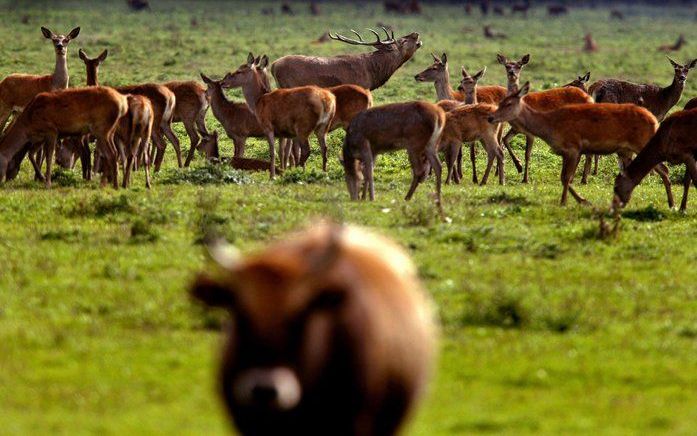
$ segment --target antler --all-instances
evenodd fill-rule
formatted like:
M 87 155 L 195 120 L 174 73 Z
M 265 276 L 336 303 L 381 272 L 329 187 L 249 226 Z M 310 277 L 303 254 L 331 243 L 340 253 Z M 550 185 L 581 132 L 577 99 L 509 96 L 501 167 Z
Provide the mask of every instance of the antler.
M 329 33 L 329 37 L 332 39 L 354 45 L 375 46 L 387 45 L 395 43 L 394 34 L 390 35 L 387 30 L 383 26 L 383 29 L 388 39 L 381 40 L 380 35 L 374 30 L 369 28 L 368 30 L 374 34 L 377 40 L 373 42 L 368 42 L 364 41 L 360 34 L 356 31 L 352 29 L 350 31 L 356 35 L 358 39 L 351 39 L 344 36 L 340 34 L 335 34 Z

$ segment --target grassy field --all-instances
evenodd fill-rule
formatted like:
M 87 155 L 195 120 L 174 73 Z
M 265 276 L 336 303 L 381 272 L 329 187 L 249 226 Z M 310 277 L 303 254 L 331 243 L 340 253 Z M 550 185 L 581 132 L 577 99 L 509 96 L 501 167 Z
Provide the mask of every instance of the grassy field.
M 667 209 L 661 182 L 653 175 L 638 188 L 615 237 L 601 238 L 594 211 L 576 204 L 558 207 L 560 160 L 539 140 L 534 149 L 530 185 L 521 184 L 513 166 L 507 161 L 508 186 L 477 187 L 467 182 L 444 188 L 444 206 L 451 223 L 442 223 L 431 208 L 432 181 L 421 186 L 410 204 L 402 201 L 411 174 L 404 153 L 378 158 L 375 203 L 349 203 L 338 159 L 343 131 L 330 137 L 331 171 L 321 174 L 316 144 L 307 171 L 291 171 L 271 183 L 264 174 L 249 175 L 203 165 L 199 157 L 193 170 L 177 170 L 169 148 L 165 167 L 148 193 L 138 172 L 132 189 L 118 192 L 81 181 L 79 171 L 57 173 L 52 191 L 32 181 L 27 163 L 19 180 L 0 186 L 0 434 L 226 434 L 230 429 L 213 388 L 222 316 L 204 311 L 189 300 L 185 291 L 194 273 L 206 266 L 200 242 L 203 230 L 212 226 L 247 251 L 321 216 L 368 226 L 387 234 L 409 248 L 437 305 L 442 327 L 442 352 L 432 390 L 406 434 L 694 434 L 697 430 L 697 253 L 696 198 L 686 215 Z M 419 18 L 386 17 L 377 6 L 324 5 L 322 18 L 307 15 L 263 17 L 260 3 L 155 1 L 155 14 L 127 14 L 121 3 L 66 1 L 4 8 L 0 21 L 7 39 L 0 47 L 0 77 L 12 72 L 47 73 L 53 68 L 53 49 L 40 35 L 40 24 L 62 33 L 80 24 L 82 32 L 68 49 L 72 86 L 84 85 L 84 68 L 76 53 L 81 46 L 91 55 L 110 49 L 99 78 L 106 84 L 198 78 L 198 71 L 217 77 L 243 63 L 249 50 L 275 58 L 288 53 L 334 54 L 362 50 L 339 43 L 309 44 L 327 29 L 366 28 L 380 21 L 394 25 L 398 34 L 420 31 L 425 46 L 385 86 L 374 93 L 376 104 L 413 99 L 435 99 L 433 85 L 415 83 L 413 76 L 431 63 L 429 51 L 449 53 L 453 82 L 461 64 L 473 70 L 489 65 L 484 84 L 505 83 L 503 68 L 494 63 L 497 51 L 515 58 L 529 52 L 533 59 L 522 75 L 537 89 L 554 87 L 590 70 L 595 79 L 608 76 L 668 84 L 673 70 L 656 48 L 684 33 L 688 41 L 697 41 L 692 9 L 631 9 L 625 22 L 609 22 L 607 10 L 574 10 L 569 17 L 551 20 L 535 9 L 530 19 L 485 19 L 510 37 L 498 42 L 483 40 L 480 17 L 466 17 L 458 7 L 428 7 Z M 601 160 L 601 174 L 578 189 L 599 207 L 609 205 L 616 168 L 614 157 Z M 591 30 L 601 50 L 591 56 L 580 52 L 583 34 Z M 697 75 L 689 77 L 681 104 L 697 94 Z M 264 157 L 266 146 L 258 140 L 248 141 L 249 155 Z M 690 44 L 675 58 L 682 63 L 697 53 Z M 671 177 L 678 183 L 683 169 L 675 168 Z M 231 141 L 224 139 L 225 154 L 231 154 Z M 220 127 L 209 113 L 208 127 Z M 515 146 L 522 157 L 520 137 Z

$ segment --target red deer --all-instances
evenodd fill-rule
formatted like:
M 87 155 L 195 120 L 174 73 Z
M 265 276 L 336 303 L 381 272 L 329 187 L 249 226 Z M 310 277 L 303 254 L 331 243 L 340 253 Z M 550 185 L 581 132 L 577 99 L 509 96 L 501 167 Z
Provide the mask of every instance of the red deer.
M 89 133 L 97 138 L 97 147 L 110 165 L 110 178 L 114 184 L 114 188 L 118 188 L 117 173 L 117 152 L 114 136 L 119 120 L 128 110 L 127 98 L 110 88 L 100 87 L 88 87 L 41 93 L 34 98 L 8 130 L 0 143 L 0 181 L 14 178 L 19 170 L 20 163 L 25 154 L 43 144 L 46 152 L 46 168 L 45 183 L 47 188 L 51 188 L 51 169 L 53 161 L 53 155 L 59 136 L 81 136 Z
M 131 171 L 135 164 L 142 158 L 144 162 L 145 182 L 147 190 L 151 188 L 150 172 L 149 139 L 152 134 L 152 130 L 154 119 L 154 111 L 151 103 L 149 99 L 140 95 L 128 95 L 128 112 L 120 121 L 116 133 L 116 141 L 119 147 L 123 162 L 124 167 L 123 188 L 127 188 L 129 184 Z
M 680 100 L 689 71 L 697 65 L 697 58 L 685 65 L 681 65 L 668 58 L 674 69 L 673 81 L 669 86 L 662 88 L 656 85 L 638 84 L 620 80 L 610 79 L 599 80 L 590 86 L 589 92 L 597 103 L 631 103 L 645 107 L 661 122 L 670 109 Z
M 687 42 L 685 38 L 684 39 L 684 35 L 680 34 L 679 37 L 675 43 L 671 45 L 663 45 L 658 48 L 659 51 L 666 52 L 672 52 L 681 50 L 681 49 Z
M 358 39 L 354 40 L 340 35 L 329 35 L 332 39 L 354 45 L 370 46 L 377 49 L 371 53 L 344 55 L 329 57 L 322 57 L 293 55 L 285 56 L 275 61 L 271 66 L 271 72 L 279 88 L 288 88 L 311 85 L 323 87 L 329 87 L 344 84 L 354 84 L 373 91 L 387 82 L 397 69 L 410 59 L 422 44 L 417 33 L 413 33 L 395 40 L 393 31 L 390 35 L 387 30 L 383 29 L 388 38 L 382 41 L 376 31 L 372 30 L 377 39 L 373 42 L 363 41 L 362 37 L 356 33 Z
M 153 83 L 143 84 L 113 87 L 122 94 L 142 95 L 150 100 L 154 113 L 154 121 L 151 138 L 157 149 L 157 156 L 154 160 L 155 172 L 159 171 L 164 155 L 165 143 L 163 135 L 172 142 L 176 152 L 179 168 L 183 167 L 179 140 L 171 129 L 171 125 L 176 107 L 176 95 L 165 86 Z M 82 50 L 80 56 L 85 64 L 88 86 L 95 86 L 99 85 L 98 76 L 99 67 L 107 55 L 106 51 L 96 58 L 90 59 Z
M 518 13 L 522 14 L 524 18 L 527 18 L 528 14 L 528 10 L 530 9 L 531 5 L 530 0 L 525 0 L 524 2 L 512 4 L 511 14 L 514 15 Z
M 234 156 L 229 159 L 223 158 L 221 159 L 218 140 L 219 138 L 217 130 L 211 134 L 205 135 L 202 138 L 200 148 L 208 160 L 214 162 L 220 162 L 227 163 L 235 169 L 250 171 L 264 172 L 269 170 L 269 162 L 267 161 Z M 275 170 L 277 174 L 282 174 L 283 170 L 278 167 Z
M 209 100 L 213 114 L 223 127 L 227 135 L 233 142 L 234 147 L 233 156 L 242 158 L 244 155 L 246 139 L 249 137 L 262 138 L 266 138 L 263 128 L 260 125 L 255 114 L 249 108 L 246 103 L 235 103 L 228 100 L 223 91 L 222 80 L 215 81 L 201 73 L 201 78 L 207 86 L 206 94 Z
M 219 270 L 217 274 L 201 273 L 192 285 L 191 295 L 208 306 L 223 308 L 232 315 L 222 355 L 219 385 L 226 409 L 241 434 L 354 435 L 396 435 L 424 393 L 435 355 L 437 331 L 428 299 L 419 281 L 416 269 L 404 250 L 385 238 L 358 227 L 319 223 L 295 236 L 275 243 L 256 254 L 238 258 L 222 243 L 208 249 Z
M 336 99 L 332 93 L 316 86 L 307 86 L 271 91 L 266 85 L 266 80 L 259 72 L 253 56 L 250 52 L 246 64 L 241 65 L 234 73 L 228 73 L 223 80 L 223 88 L 242 88 L 248 106 L 255 113 L 269 143 L 270 165 L 270 176 L 273 180 L 275 173 L 275 154 L 274 145 L 275 137 L 297 139 L 301 145 L 301 149 L 309 151 L 309 135 L 314 132 L 322 149 L 323 161 L 323 167 L 326 171 L 327 155 L 326 134 L 330 126 L 336 110 Z M 285 157 L 281 155 L 281 162 Z
M 579 203 L 588 203 L 570 184 L 582 155 L 591 154 L 607 155 L 617 153 L 627 163 L 634 154 L 640 152 L 658 128 L 658 120 L 646 109 L 630 104 L 589 103 L 567 105 L 543 112 L 528 104 L 523 98 L 529 91 L 529 81 L 519 90 L 508 95 L 488 121 L 497 123 L 515 120 L 526 130 L 546 141 L 554 153 L 563 157 L 561 179 L 563 187 L 561 204 L 566 205 L 569 191 Z M 673 202 L 667 168 L 663 165 L 659 173 L 665 185 L 671 207 Z
M 592 103 L 594 101 L 587 93 L 573 87 L 563 87 L 548 90 L 530 93 L 524 97 L 525 102 L 530 106 L 538 110 L 543 111 L 555 109 L 570 104 Z M 528 183 L 529 179 L 529 164 L 535 136 L 525 130 L 519 122 L 514 120 L 510 123 L 512 127 L 504 137 L 502 141 L 510 153 L 516 168 L 521 169 L 520 162 L 515 158 L 510 145 L 510 141 L 517 133 L 522 133 L 526 136 L 525 165 L 522 183 Z M 506 71 L 508 80 L 508 92 L 511 93 L 517 91 L 519 87 L 519 79 L 522 68 L 529 62 L 529 55 L 524 56 L 520 61 L 510 61 L 501 55 L 497 55 L 497 59 L 504 67 Z
M 633 190 L 643 179 L 650 172 L 658 165 L 666 161 L 673 164 L 684 164 L 686 168 L 684 183 L 684 190 L 680 210 L 684 212 L 687 207 L 689 189 L 693 183 L 697 183 L 697 165 L 695 159 L 697 155 L 697 144 L 694 133 L 697 128 L 697 110 L 684 110 L 672 114 L 663 121 L 655 135 L 629 165 L 617 177 L 615 181 L 613 205 L 616 208 L 625 206 L 629 201 Z
M 567 15 L 569 11 L 568 7 L 561 5 L 551 5 L 547 7 L 548 13 L 548 15 L 554 17 L 565 15 Z
M 565 87 L 574 87 L 580 89 L 588 94 L 588 90 L 586 86 L 590 79 L 591 72 L 587 72 L 586 74 L 582 76 L 578 76 L 577 78 L 570 82 L 562 86 Z
M 161 84 L 174 93 L 176 100 L 172 121 L 172 123 L 181 122 L 184 126 L 190 141 L 190 147 L 186 161 L 184 166 L 188 166 L 193 158 L 201 137 L 200 135 L 209 134 L 204 120 L 209 107 L 209 102 L 206 96 L 206 87 L 195 81 L 171 81 Z
M 437 203 L 440 203 L 442 166 L 438 158 L 437 148 L 441 134 L 445 125 L 445 112 L 438 106 L 424 102 L 405 102 L 385 105 L 371 108 L 358 114 L 349 125 L 343 147 L 343 160 L 348 190 L 351 200 L 357 200 L 360 177 L 357 171 L 362 167 L 363 185 L 363 199 L 368 192 L 370 200 L 374 200 L 374 182 L 373 173 L 375 156 L 380 153 L 406 149 L 412 169 L 412 183 L 404 200 L 411 199 L 419 183 L 426 179 L 431 169 L 435 171 Z
M 505 33 L 497 31 L 494 30 L 491 25 L 485 25 L 483 28 L 483 33 L 485 38 L 490 39 L 505 39 L 508 37 Z
M 53 74 L 44 76 L 23 74 L 11 74 L 0 82 L 0 131 L 2 131 L 12 113 L 21 112 L 28 103 L 39 93 L 68 88 L 69 82 L 69 75 L 67 65 L 67 48 L 70 42 L 77 37 L 80 31 L 80 27 L 75 28 L 67 35 L 57 35 L 45 27 L 40 27 L 44 37 L 51 40 L 55 49 L 56 61 Z
M 593 168 L 592 174 L 596 176 L 598 171 L 599 155 L 587 155 L 586 158 L 583 170 L 583 175 L 581 180 L 581 184 L 586 184 L 588 176 L 591 172 L 591 165 Z M 578 76 L 577 78 L 563 86 L 566 87 L 574 87 L 580 89 L 588 94 L 587 84 L 590 79 L 590 71 L 583 76 Z
M 583 51 L 589 53 L 595 52 L 598 51 L 598 47 L 596 42 L 594 40 L 591 33 L 587 33 L 584 37 L 584 44 Z

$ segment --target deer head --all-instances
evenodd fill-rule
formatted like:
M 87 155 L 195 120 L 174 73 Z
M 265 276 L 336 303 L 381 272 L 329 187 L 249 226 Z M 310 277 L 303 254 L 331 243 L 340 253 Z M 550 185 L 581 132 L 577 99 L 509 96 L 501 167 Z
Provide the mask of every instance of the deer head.
M 563 86 L 566 87 L 575 87 L 587 92 L 587 89 L 586 84 L 589 82 L 591 73 L 587 72 L 586 74 L 582 76 L 578 76 L 577 78 Z
M 203 152 L 208 160 L 220 160 L 219 143 L 219 136 L 217 130 L 214 130 L 210 135 L 202 134 L 202 138 L 199 146 L 199 150 Z
M 524 55 L 519 61 L 509 60 L 504 56 L 500 54 L 497 54 L 497 62 L 502 65 L 503 65 L 506 71 L 509 83 L 517 83 L 519 79 L 522 68 L 529 63 L 530 58 L 529 54 Z
M 405 61 L 411 58 L 418 48 L 422 47 L 422 42 L 419 37 L 419 34 L 415 32 L 395 40 L 394 31 L 388 31 L 384 26 L 382 29 L 387 39 L 382 39 L 378 32 L 372 29 L 367 29 L 375 36 L 376 40 L 372 42 L 368 41 L 364 41 L 359 33 L 352 29 L 351 32 L 356 35 L 357 39 L 348 38 L 342 35 L 329 33 L 331 39 L 354 45 L 370 46 L 381 51 L 399 52 L 401 58 Z
M 80 31 L 80 27 L 74 28 L 67 36 L 63 35 L 57 35 L 47 28 L 41 26 L 41 30 L 45 38 L 50 39 L 54 46 L 55 52 L 63 57 L 67 51 L 67 47 L 71 40 L 76 38 Z
M 487 69 L 486 66 L 481 70 L 474 75 L 470 75 L 463 66 L 461 69 L 462 77 L 458 90 L 465 93 L 465 94 L 470 95 L 474 93 L 478 82 L 485 74 Z
M 256 60 L 253 54 L 249 52 L 247 62 L 243 64 L 235 71 L 231 73 L 227 73 L 221 82 L 222 88 L 236 88 L 241 87 L 250 82 L 258 82 L 263 89 L 263 81 L 257 73 L 258 71 L 258 65 L 256 64 Z
M 213 96 L 218 92 L 222 92 L 222 85 L 221 80 L 214 80 L 202 73 L 199 74 L 204 83 L 207 85 L 206 94 L 207 99 L 210 101 Z
M 78 53 L 80 58 L 85 64 L 89 70 L 97 70 L 101 64 L 104 62 L 108 55 L 108 50 L 105 49 L 98 57 L 94 58 L 89 58 L 85 52 L 81 47 Z
M 530 91 L 530 83 L 526 82 L 519 90 L 511 92 L 501 101 L 496 111 L 487 118 L 490 123 L 496 123 L 507 122 L 516 119 L 520 114 L 522 107 L 521 99 Z
M 632 192 L 635 186 L 635 184 L 628 176 L 624 170 L 615 179 L 614 191 L 614 195 L 612 203 L 612 209 L 616 210 L 624 207 L 630 200 Z
M 441 57 L 436 56 L 435 54 L 431 53 L 434 63 L 430 66 L 421 72 L 414 76 L 417 82 L 436 82 L 448 76 L 448 65 L 447 54 L 443 53 Z
M 697 59 L 693 60 L 687 64 L 683 65 L 679 64 L 669 57 L 667 57 L 674 69 L 674 79 L 677 83 L 682 84 L 686 83 L 686 79 L 690 69 L 694 68 L 697 64 Z

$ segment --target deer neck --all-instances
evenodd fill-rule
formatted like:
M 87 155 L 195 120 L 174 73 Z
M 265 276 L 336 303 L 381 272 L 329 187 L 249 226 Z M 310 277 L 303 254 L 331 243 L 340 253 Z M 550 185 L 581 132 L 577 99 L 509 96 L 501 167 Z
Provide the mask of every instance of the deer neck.
M 54 72 L 52 76 L 52 89 L 64 89 L 68 87 L 69 81 L 69 77 L 67 65 L 67 58 L 65 54 L 56 53 L 56 60 Z
M 464 103 L 467 104 L 478 104 L 477 94 L 477 90 L 476 85 L 474 88 L 470 89 L 466 89 L 464 92 Z
M 437 96 L 437 101 L 448 100 L 454 100 L 454 94 L 450 84 L 448 75 L 447 70 L 445 75 L 434 82 L 436 90 Z
M 89 86 L 98 86 L 98 68 L 92 68 L 88 67 L 86 71 L 86 85 Z
M 373 90 L 378 88 L 387 82 L 398 68 L 405 63 L 409 59 L 404 59 L 402 55 L 397 51 L 390 51 L 378 50 L 374 52 L 358 56 L 363 56 L 364 61 L 367 62 L 368 69 L 370 76 L 371 85 L 370 90 Z
M 253 80 L 246 82 L 242 88 L 246 103 L 250 110 L 256 114 L 256 108 L 258 102 L 265 93 L 261 83 L 258 77 L 254 76 Z
M 529 106 L 523 101 L 521 101 L 521 110 L 516 120 L 522 125 L 525 130 L 535 136 L 539 137 L 549 143 L 548 139 L 553 135 L 554 128 L 547 112 L 538 111 Z
M 661 107 L 659 111 L 656 111 L 659 121 L 663 118 L 668 111 L 680 100 L 684 87 L 684 83 L 680 83 L 674 78 L 671 84 L 667 87 L 661 88 L 660 93 L 660 97 Z
M 519 88 L 519 77 L 514 78 L 516 79 L 510 79 L 509 77 L 507 84 L 507 89 L 508 93 L 518 92 Z
M 643 179 L 649 173 L 660 163 L 664 160 L 662 154 L 659 150 L 658 144 L 654 141 L 660 141 L 658 134 L 644 148 L 628 166 L 625 170 L 625 174 L 631 181 L 633 186 L 637 186 Z
M 221 119 L 225 118 L 222 113 L 222 110 L 229 102 L 223 92 L 222 88 L 216 87 L 214 89 L 210 100 L 211 108 L 216 118 Z

